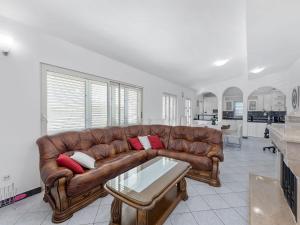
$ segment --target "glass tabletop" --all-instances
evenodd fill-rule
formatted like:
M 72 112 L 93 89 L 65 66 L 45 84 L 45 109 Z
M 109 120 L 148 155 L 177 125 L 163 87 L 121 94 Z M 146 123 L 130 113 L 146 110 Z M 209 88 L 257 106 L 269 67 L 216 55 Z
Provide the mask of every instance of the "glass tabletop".
M 145 205 L 149 204 L 172 183 L 178 178 L 185 172 L 189 169 L 190 165 L 191 164 L 181 161 L 164 157 L 157 157 L 128 171 L 107 182 L 106 187 L 111 191 L 129 200 L 141 205 Z

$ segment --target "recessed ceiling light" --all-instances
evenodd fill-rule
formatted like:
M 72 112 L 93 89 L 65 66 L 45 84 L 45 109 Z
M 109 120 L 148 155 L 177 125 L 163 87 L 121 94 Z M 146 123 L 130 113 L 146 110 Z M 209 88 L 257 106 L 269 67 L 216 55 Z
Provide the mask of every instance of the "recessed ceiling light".
M 218 60 L 213 63 L 214 65 L 215 66 L 220 67 L 218 66 L 222 66 L 229 62 L 230 59 L 221 59 L 223 60 Z
M 265 71 L 265 67 L 257 67 L 253 69 L 249 72 L 256 74 L 257 74 L 263 71 L 264 69 Z

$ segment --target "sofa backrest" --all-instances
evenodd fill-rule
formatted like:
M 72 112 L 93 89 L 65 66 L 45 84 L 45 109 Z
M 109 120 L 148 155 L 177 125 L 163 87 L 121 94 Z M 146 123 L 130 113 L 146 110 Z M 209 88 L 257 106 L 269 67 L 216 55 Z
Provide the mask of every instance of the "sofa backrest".
M 123 128 L 127 139 L 130 138 L 134 137 L 152 135 L 156 135 L 160 138 L 166 148 L 168 146 L 169 136 L 170 136 L 171 126 L 163 125 L 133 125 L 135 126 L 130 126 Z M 132 148 L 129 144 L 129 148 L 132 149 Z
M 109 157 L 113 155 L 128 151 L 129 150 L 126 137 L 125 138 L 124 130 L 120 127 L 110 127 L 106 128 L 102 128 L 104 129 L 99 128 L 91 129 L 90 130 L 91 133 L 94 138 L 94 142 L 92 147 L 89 149 L 93 154 L 96 159 L 101 159 Z
M 186 152 L 198 155 L 207 155 L 208 151 L 215 145 L 222 145 L 222 132 L 218 131 L 219 130 L 203 127 L 196 127 L 178 126 L 174 126 L 171 130 L 169 142 L 168 147 L 169 150 L 180 151 Z
M 118 127 L 110 127 L 108 128 L 102 128 L 89 129 L 81 131 L 75 131 L 65 132 L 53 135 L 47 135 L 40 138 L 37 141 L 40 151 L 40 155 L 41 159 L 46 159 L 57 158 L 59 154 L 64 153 L 71 154 L 75 151 L 81 151 L 86 153 L 92 156 L 96 159 L 101 159 L 106 158 L 118 153 L 125 152 L 129 150 L 126 137 L 122 128 Z
M 93 156 L 96 160 L 106 158 L 119 153 L 126 152 L 132 149 L 127 140 L 132 137 L 151 135 L 157 135 L 161 140 L 167 149 L 177 151 L 182 151 L 199 155 L 206 155 L 212 146 L 217 145 L 222 145 L 222 133 L 217 130 L 209 128 L 197 127 L 177 126 L 173 127 L 164 125 L 135 125 L 122 128 L 118 127 L 99 128 L 89 129 L 81 131 L 65 132 L 54 135 L 41 137 L 37 141 L 40 151 L 40 158 L 45 160 L 50 159 L 57 158 L 59 154 L 64 153 L 71 154 L 75 151 L 81 151 Z

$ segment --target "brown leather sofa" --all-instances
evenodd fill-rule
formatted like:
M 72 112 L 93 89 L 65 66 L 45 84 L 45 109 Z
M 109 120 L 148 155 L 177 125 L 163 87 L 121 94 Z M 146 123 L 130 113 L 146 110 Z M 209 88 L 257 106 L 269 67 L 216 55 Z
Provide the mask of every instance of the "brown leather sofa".
M 206 182 L 213 186 L 220 186 L 219 175 L 219 162 L 223 160 L 223 152 L 222 133 L 216 129 L 178 126 L 174 127 L 162 125 L 137 125 L 122 128 L 120 127 L 112 127 L 100 129 L 88 129 L 83 131 L 71 132 L 66 132 L 50 136 L 43 136 L 37 140 L 40 154 L 40 169 L 41 177 L 45 185 L 45 193 L 44 200 L 50 203 L 53 210 L 53 222 L 58 223 L 65 221 L 72 216 L 74 212 L 87 205 L 96 199 L 107 195 L 103 187 L 106 182 L 120 174 L 145 162 L 159 155 L 181 160 L 188 162 L 193 166 L 187 176 L 193 179 Z M 62 153 L 71 155 L 75 151 L 81 151 L 88 154 L 96 159 L 96 169 L 91 170 L 87 170 L 82 174 L 74 174 L 71 170 L 57 165 L 56 158 Z M 158 135 L 166 148 L 157 150 L 137 151 L 133 150 L 126 140 L 131 137 L 142 136 L 145 135 Z

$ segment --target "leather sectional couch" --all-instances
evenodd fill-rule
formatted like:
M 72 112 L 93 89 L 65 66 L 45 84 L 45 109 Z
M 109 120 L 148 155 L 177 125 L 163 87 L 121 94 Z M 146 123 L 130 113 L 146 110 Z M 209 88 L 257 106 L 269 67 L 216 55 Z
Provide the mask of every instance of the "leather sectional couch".
M 219 162 L 223 160 L 223 152 L 222 133 L 217 130 L 208 128 L 177 126 L 174 127 L 162 125 L 136 125 L 127 127 L 111 127 L 100 129 L 89 129 L 82 131 L 70 132 L 66 132 L 50 136 L 43 136 L 37 140 L 40 154 L 40 171 L 41 177 L 45 185 L 45 193 L 44 200 L 50 203 L 53 210 L 53 222 L 58 223 L 65 221 L 72 216 L 74 212 L 89 204 L 96 199 L 107 195 L 103 187 L 106 182 L 120 174 L 145 162 L 159 155 L 185 161 L 190 163 L 192 167 L 187 176 L 193 179 L 205 182 L 213 186 L 220 186 L 219 175 Z M 96 159 L 96 169 L 87 170 L 82 174 L 74 174 L 71 170 L 57 165 L 56 158 L 62 153 L 71 155 L 75 151 L 81 151 L 91 156 Z M 143 150 L 139 151 L 133 150 L 126 140 L 131 137 L 143 136 L 146 135 L 155 135 L 159 136 L 166 149 L 152 150 Z

